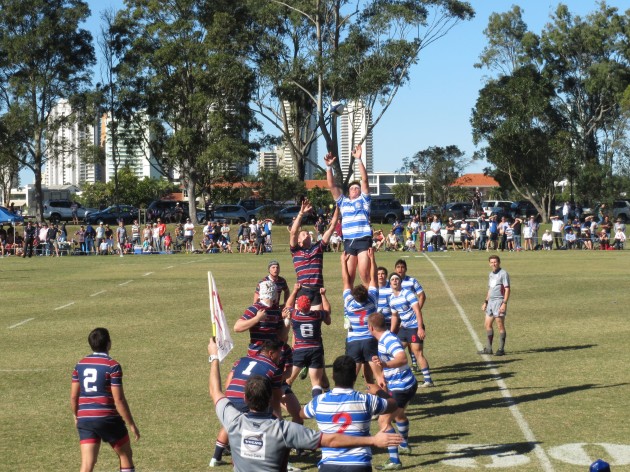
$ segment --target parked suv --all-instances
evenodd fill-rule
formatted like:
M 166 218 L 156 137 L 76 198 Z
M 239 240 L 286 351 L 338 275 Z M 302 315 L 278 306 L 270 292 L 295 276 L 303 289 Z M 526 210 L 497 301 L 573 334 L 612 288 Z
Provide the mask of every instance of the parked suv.
M 188 201 L 162 200 L 157 200 L 152 202 L 147 209 L 147 219 L 154 222 L 158 218 L 163 219 L 166 223 L 183 222 L 189 215 L 189 206 Z M 205 222 L 205 211 L 197 209 L 196 213 L 199 224 Z
M 67 200 L 47 200 L 43 202 L 44 207 L 43 218 L 56 223 L 62 221 L 73 221 L 72 212 L 72 206 L 74 202 Z M 85 220 L 86 213 L 98 211 L 96 209 L 83 207 L 80 203 L 76 203 L 77 207 L 77 215 L 80 220 Z
M 507 216 L 510 216 L 511 209 L 513 201 L 486 200 L 482 202 L 482 210 L 488 217 L 494 214 L 499 214 Z
M 371 197 L 371 211 L 370 213 L 371 221 L 375 223 L 388 223 L 390 224 L 397 220 L 400 221 L 404 221 L 404 210 L 400 202 L 397 200 L 386 198 Z
M 615 219 L 619 218 L 624 222 L 630 221 L 630 202 L 626 200 L 619 200 L 613 202 L 613 218 Z
M 451 217 L 455 219 L 464 219 L 469 217 L 472 209 L 472 203 L 464 202 L 454 202 L 445 204 L 443 215 L 445 217 Z

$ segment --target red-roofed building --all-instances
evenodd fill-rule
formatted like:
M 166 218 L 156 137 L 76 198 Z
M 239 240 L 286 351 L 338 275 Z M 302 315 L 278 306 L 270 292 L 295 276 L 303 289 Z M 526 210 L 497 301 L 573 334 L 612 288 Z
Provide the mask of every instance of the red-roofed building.
M 478 187 L 486 195 L 488 190 L 501 187 L 500 185 L 493 177 L 480 173 L 469 173 L 461 176 L 450 185 L 453 187 L 458 187 L 474 189 Z

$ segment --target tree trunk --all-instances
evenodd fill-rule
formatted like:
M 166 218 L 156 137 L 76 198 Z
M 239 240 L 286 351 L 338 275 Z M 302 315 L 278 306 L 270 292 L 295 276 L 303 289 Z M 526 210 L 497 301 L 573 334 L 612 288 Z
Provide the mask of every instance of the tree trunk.
M 191 175 L 189 175 L 186 181 L 186 185 L 188 196 L 189 212 L 189 216 L 193 224 L 198 224 L 196 208 L 196 195 L 195 197 L 196 179 Z

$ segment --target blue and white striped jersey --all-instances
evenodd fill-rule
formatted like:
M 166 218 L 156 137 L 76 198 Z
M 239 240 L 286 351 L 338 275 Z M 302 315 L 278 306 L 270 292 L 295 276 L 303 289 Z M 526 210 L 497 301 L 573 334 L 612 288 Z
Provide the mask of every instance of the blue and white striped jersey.
M 421 285 L 418 280 L 409 276 L 407 274 L 401 282 L 401 287 L 409 290 L 418 295 L 424 291 Z
M 392 293 L 393 292 L 388 281 L 384 287 L 378 287 L 379 294 L 378 303 L 378 312 L 383 313 L 387 326 L 389 326 L 391 319 L 391 309 L 389 305 L 389 301 Z
M 369 287 L 368 292 L 368 301 L 363 304 L 357 302 L 352 295 L 350 288 L 343 291 L 344 305 L 344 313 L 349 320 L 351 325 L 347 334 L 347 339 L 349 342 L 363 340 L 373 338 L 368 329 L 367 317 L 371 314 L 377 311 L 378 301 L 378 288 L 374 287 Z
M 362 194 L 356 200 L 350 200 L 346 195 L 341 195 L 336 202 L 340 209 L 342 220 L 342 234 L 344 240 L 353 239 L 372 236 L 372 231 L 369 223 L 371 198 L 369 194 Z
M 413 305 L 418 303 L 416 295 L 409 290 L 402 288 L 398 295 L 392 293 L 390 300 L 390 308 L 397 313 L 401 320 L 401 326 L 405 328 L 418 328 L 418 321 L 415 313 L 413 309 Z
M 402 391 L 410 389 L 417 382 L 415 377 L 407 363 L 403 366 L 395 368 L 384 368 L 384 375 L 389 391 Z M 387 362 L 393 359 L 398 352 L 405 352 L 398 337 L 389 331 L 385 331 L 378 343 L 378 353 L 379 359 L 383 362 Z
M 316 420 L 321 433 L 340 433 L 355 436 L 370 436 L 371 415 L 383 413 L 387 407 L 387 400 L 370 394 L 357 392 L 352 389 L 334 388 L 333 390 L 314 398 L 304 408 L 305 416 Z M 371 465 L 371 447 L 343 448 L 330 448 L 322 447 L 322 459 L 318 465 L 329 464 L 352 466 Z

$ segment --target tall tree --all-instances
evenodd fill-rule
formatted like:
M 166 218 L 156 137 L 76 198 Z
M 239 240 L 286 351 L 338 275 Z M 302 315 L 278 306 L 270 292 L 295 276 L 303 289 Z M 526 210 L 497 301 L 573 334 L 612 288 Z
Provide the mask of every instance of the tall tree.
M 552 204 L 555 193 L 555 182 L 561 180 L 567 168 L 567 154 L 571 149 L 568 134 L 564 129 L 562 117 L 552 105 L 554 94 L 553 86 L 533 67 L 527 66 L 515 70 L 512 74 L 493 81 L 489 81 L 481 91 L 472 115 L 473 138 L 476 145 L 483 141 L 486 145 L 479 151 L 479 155 L 495 166 L 496 172 L 507 177 L 515 190 L 526 199 L 532 202 L 545 221 L 553 208 Z
M 126 9 L 118 13 L 116 24 L 119 36 L 119 46 L 125 49 L 118 70 L 126 127 L 139 130 L 138 137 L 152 136 L 147 145 L 151 147 L 154 156 L 165 169 L 177 169 L 187 189 L 191 219 L 196 222 L 195 197 L 215 182 L 235 174 L 234 169 L 248 165 L 253 155 L 247 132 L 256 126 L 248 106 L 255 79 L 244 58 L 249 44 L 248 14 L 241 1 L 182 0 L 165 2 L 158 0 L 128 0 Z
M 481 54 L 479 65 L 497 73 L 499 81 L 490 78 L 484 94 L 494 93 L 498 84 L 510 87 L 519 82 L 522 86 L 527 74 L 539 85 L 529 82 L 534 89 L 544 82 L 552 90 L 544 101 L 548 101 L 556 116 L 552 119 L 548 109 L 544 113 L 547 125 L 558 126 L 562 122 L 562 134 L 546 135 L 554 141 L 545 145 L 557 152 L 551 159 L 555 171 L 562 170 L 557 179 L 569 178 L 572 190 L 575 181 L 577 197 L 584 199 L 600 199 L 611 198 L 615 188 L 610 185 L 613 170 L 626 154 L 628 119 L 621 106 L 623 95 L 630 83 L 630 56 L 627 45 L 630 38 L 629 15 L 619 15 L 618 10 L 601 2 L 593 13 L 582 17 L 572 15 L 567 6 L 560 4 L 540 35 L 530 32 L 522 19 L 522 11 L 518 6 L 505 13 L 492 15 L 485 33 L 488 38 L 488 45 Z M 524 115 L 524 122 L 535 116 L 540 117 L 542 96 L 535 92 L 531 97 L 530 113 Z M 539 165 L 535 159 L 528 163 L 523 153 L 524 160 L 519 166 Z M 535 188 L 540 182 L 528 181 L 526 187 Z M 518 117 L 508 110 L 503 110 L 504 116 Z M 501 81 L 507 77 L 518 77 L 516 81 Z M 536 178 L 537 172 L 521 174 Z M 535 198 L 540 203 L 544 195 L 538 194 Z M 480 95 L 479 105 L 488 99 Z M 535 79 L 531 68 L 541 75 Z M 483 132 L 477 134 L 477 139 L 483 139 Z M 480 114 L 493 111 L 488 108 Z M 479 124 L 479 116 L 473 118 Z
M 341 100 L 360 104 L 371 119 L 369 124 L 363 123 L 367 136 L 377 124 L 394 99 L 400 87 L 408 82 L 410 67 L 417 62 L 421 50 L 447 33 L 458 21 L 472 18 L 473 12 L 468 2 L 448 0 L 411 1 L 407 0 L 379 0 L 356 2 L 345 0 L 297 0 L 293 1 L 271 0 L 264 2 L 254 0 L 250 3 L 256 11 L 260 34 L 257 43 L 255 61 L 259 79 L 259 90 L 255 102 L 259 113 L 275 126 L 292 149 L 296 167 L 302 177 L 307 152 L 313 140 L 322 134 L 328 151 L 338 156 L 337 115 L 329 113 L 332 105 Z M 346 169 L 341 169 L 339 158 L 335 163 L 335 175 L 339 185 L 346 185 L 352 175 L 353 163 Z M 362 142 L 354 132 L 351 147 Z
M 421 175 L 425 180 L 425 193 L 427 202 L 440 206 L 440 207 L 450 200 L 451 185 L 459 176 L 470 160 L 465 155 L 456 145 L 450 145 L 445 147 L 440 147 L 434 146 L 418 152 L 413 156 L 404 159 L 403 170 Z
M 41 218 L 43 214 L 42 199 L 42 170 L 48 157 L 46 136 L 60 126 L 61 118 L 50 117 L 51 111 L 60 99 L 69 98 L 81 90 L 89 81 L 89 68 L 94 62 L 94 53 L 91 34 L 78 26 L 91 14 L 87 4 L 80 0 L 1 0 L 0 5 L 0 112 L 16 150 L 14 154 L 21 166 L 27 166 L 35 175 L 35 214 Z

